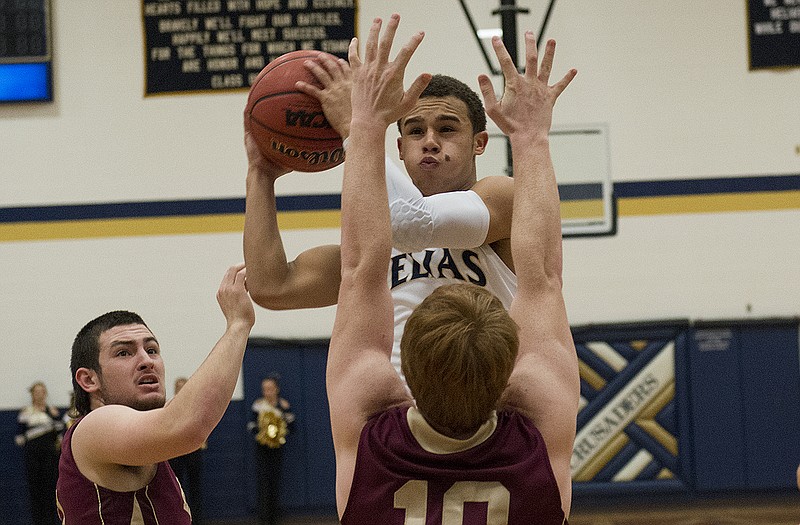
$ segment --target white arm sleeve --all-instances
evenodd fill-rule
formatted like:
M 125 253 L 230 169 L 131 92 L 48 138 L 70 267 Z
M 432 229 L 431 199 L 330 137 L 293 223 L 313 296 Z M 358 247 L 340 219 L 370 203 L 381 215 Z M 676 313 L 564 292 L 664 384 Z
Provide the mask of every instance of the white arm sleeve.
M 472 190 L 441 193 L 424 197 L 407 176 L 387 157 L 386 162 L 386 177 L 392 226 L 393 242 L 396 249 L 408 253 L 419 251 L 432 247 L 471 248 L 484 244 L 489 229 L 490 213 L 482 199 Z

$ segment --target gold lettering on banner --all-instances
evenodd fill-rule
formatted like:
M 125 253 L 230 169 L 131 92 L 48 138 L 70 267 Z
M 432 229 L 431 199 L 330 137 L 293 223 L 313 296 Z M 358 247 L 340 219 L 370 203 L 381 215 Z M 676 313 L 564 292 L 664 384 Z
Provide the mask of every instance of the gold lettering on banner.
M 258 28 L 267 26 L 267 17 L 264 13 L 263 15 L 240 15 L 238 18 L 238 26 L 243 29 Z
M 314 0 L 312 5 L 314 9 L 332 9 L 353 8 L 354 4 L 353 0 Z
M 250 0 L 227 0 L 226 4 L 228 12 L 245 11 L 249 11 L 251 8 L 251 4 Z
M 201 73 L 201 61 L 198 59 L 193 59 L 191 60 L 184 60 L 182 63 L 182 69 L 181 67 L 183 73 Z
M 158 22 L 158 28 L 160 33 L 175 32 L 181 32 L 196 31 L 199 27 L 199 18 L 180 18 L 178 19 L 160 19 Z
M 241 44 L 241 53 L 245 55 L 260 55 L 262 51 L 262 44 L 259 42 L 246 42 Z
M 245 69 L 251 69 L 260 70 L 264 68 L 266 64 L 263 56 L 246 56 L 244 64 Z
M 256 10 L 281 10 L 281 0 L 256 0 Z
M 754 31 L 756 35 L 770 35 L 783 34 L 783 26 L 782 21 L 774 21 L 758 22 L 754 24 Z
M 250 41 L 272 41 L 277 39 L 277 28 L 267 28 L 253 29 L 250 34 Z
M 152 61 L 165 61 L 170 60 L 171 56 L 171 47 L 157 47 L 151 49 L 150 57 Z
M 211 32 L 189 32 L 187 33 L 173 33 L 171 37 L 171 46 L 194 45 L 201 45 L 209 43 L 211 39 Z
M 291 41 L 278 41 L 274 42 L 268 42 L 266 50 L 268 54 L 273 55 L 277 55 L 286 53 L 297 50 L 296 49 L 295 43 Z
M 211 80 L 211 87 L 216 89 L 233 88 L 243 87 L 244 83 L 244 79 L 241 74 L 235 73 L 237 74 L 217 75 L 212 75 Z
M 165 92 L 194 92 L 205 90 L 247 87 L 268 62 L 286 53 L 298 50 L 317 50 L 346 57 L 355 23 L 355 0 L 143 0 L 141 5 L 146 39 L 146 63 L 153 66 L 147 69 L 146 95 Z
M 285 40 L 307 40 L 312 39 L 319 40 L 323 40 L 327 38 L 327 33 L 326 28 L 314 26 L 315 27 L 287 27 L 282 29 L 282 38 Z
M 186 5 L 186 9 L 187 13 L 196 14 L 212 14 L 221 12 L 222 8 L 222 4 L 221 0 L 189 0 Z
M 228 58 L 212 58 L 206 61 L 206 69 L 209 71 L 217 71 L 234 70 L 238 69 L 239 65 L 239 59 L 236 57 L 232 57 Z
M 191 59 L 196 58 L 196 50 L 195 46 L 177 46 L 178 59 Z
M 180 2 L 147 2 L 144 6 L 144 16 L 165 16 L 169 15 L 173 16 L 182 14 L 182 10 Z
M 228 31 L 218 31 L 215 33 L 217 42 L 220 43 L 244 43 L 246 39 L 242 30 L 232 30 Z
M 321 43 L 321 50 L 333 54 L 346 52 L 348 51 L 350 40 L 323 40 Z
M 322 26 L 338 26 L 342 25 L 341 17 L 339 12 L 311 12 L 309 13 L 298 13 L 297 18 L 297 26 L 304 26 L 319 25 Z
M 236 45 L 204 45 L 203 48 L 203 57 L 231 57 L 236 55 Z
M 217 31 L 218 30 L 229 30 L 233 28 L 233 25 L 230 17 L 209 17 L 204 19 L 204 29 L 207 30 Z
M 293 25 L 293 17 L 291 13 L 281 13 L 279 14 L 273 14 L 271 21 L 271 25 L 274 27 L 285 27 Z

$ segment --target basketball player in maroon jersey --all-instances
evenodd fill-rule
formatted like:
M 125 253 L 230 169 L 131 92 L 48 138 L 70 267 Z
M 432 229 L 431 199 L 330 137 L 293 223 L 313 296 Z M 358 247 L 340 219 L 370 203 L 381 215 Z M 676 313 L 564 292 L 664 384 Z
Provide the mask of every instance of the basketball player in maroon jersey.
M 66 433 L 62 445 L 56 494 L 58 513 L 64 525 L 129 525 L 135 523 L 149 524 L 190 525 L 192 520 L 180 486 L 167 460 L 195 451 L 202 446 L 223 415 L 230 402 L 239 374 L 248 337 L 255 320 L 254 308 L 246 290 L 244 264 L 228 268 L 217 293 L 217 299 L 227 323 L 226 330 L 202 364 L 166 406 L 165 371 L 158 341 L 139 315 L 125 311 L 109 312 L 88 323 L 77 335 L 72 350 L 71 365 L 77 420 Z
M 361 59 L 356 38 L 351 44 L 348 55 L 353 72 L 352 115 L 342 195 L 341 287 L 327 366 L 327 386 L 336 459 L 336 499 L 341 524 L 430 525 L 559 525 L 567 522 L 571 500 L 570 465 L 579 399 L 578 365 L 561 291 L 562 256 L 559 199 L 547 140 L 555 101 L 575 76 L 573 69 L 554 85 L 548 85 L 556 43 L 549 41 L 539 66 L 535 38 L 526 32 L 526 73 L 519 74 L 499 38 L 492 39 L 507 85 L 499 102 L 488 77 L 481 75 L 479 79 L 488 114 L 511 140 L 515 175 L 512 246 L 519 285 L 509 313 L 487 290 L 467 283 L 438 288 L 418 306 L 406 324 L 401 346 L 402 365 L 411 395 L 390 364 L 392 341 L 392 303 L 385 272 L 391 249 L 391 229 L 384 175 L 385 128 L 412 108 L 431 76 L 423 74 L 404 92 L 403 75 L 408 61 L 424 36 L 418 32 L 391 62 L 388 57 L 400 17 L 393 14 L 382 37 L 380 19 L 373 21 Z

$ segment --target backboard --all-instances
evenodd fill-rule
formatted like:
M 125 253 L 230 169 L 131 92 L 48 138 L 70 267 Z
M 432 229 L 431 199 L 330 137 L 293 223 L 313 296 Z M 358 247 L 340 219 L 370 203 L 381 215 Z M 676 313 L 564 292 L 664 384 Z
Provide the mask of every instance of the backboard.
M 592 124 L 553 128 L 550 134 L 551 153 L 561 200 L 562 232 L 564 236 L 611 235 L 616 234 L 616 215 L 610 169 L 608 131 L 607 125 Z M 478 176 L 507 174 L 506 140 L 503 134 L 490 131 L 490 141 L 485 153 L 477 158 Z

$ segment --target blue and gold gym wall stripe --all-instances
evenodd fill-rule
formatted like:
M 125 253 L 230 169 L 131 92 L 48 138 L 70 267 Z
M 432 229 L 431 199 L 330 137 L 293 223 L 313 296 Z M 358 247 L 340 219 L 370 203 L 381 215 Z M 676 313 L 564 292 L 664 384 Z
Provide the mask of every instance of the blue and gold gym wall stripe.
M 242 231 L 244 222 L 244 198 L 211 199 L 10 207 L 0 208 L 0 242 L 158 235 L 183 235 Z M 613 189 L 618 217 L 800 209 L 800 175 L 765 176 L 614 183 Z M 340 226 L 340 194 L 284 196 L 277 198 L 278 220 L 281 229 L 303 229 L 336 228 Z M 561 187 L 562 216 L 566 219 L 595 214 L 602 205 L 602 190 L 599 184 Z
M 243 198 L 138 202 L 0 208 L 0 242 L 158 235 L 179 235 L 235 232 L 243 230 L 245 202 Z M 339 228 L 340 222 L 340 195 L 288 196 L 277 198 L 279 228 L 285 229 Z
M 776 176 L 741 177 L 618 183 L 614 184 L 614 191 L 620 217 L 627 216 L 734 212 L 800 209 L 800 175 L 780 175 Z

